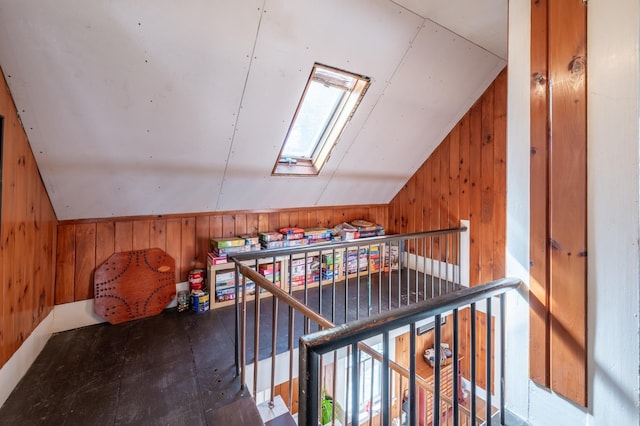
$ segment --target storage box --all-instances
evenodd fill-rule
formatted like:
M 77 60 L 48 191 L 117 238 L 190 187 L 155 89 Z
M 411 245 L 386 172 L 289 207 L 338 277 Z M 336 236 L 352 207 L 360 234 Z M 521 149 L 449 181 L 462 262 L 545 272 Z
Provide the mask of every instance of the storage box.
M 210 240 L 211 248 L 217 248 L 215 249 L 243 246 L 245 245 L 245 239 L 236 237 L 229 238 L 213 238 Z
M 266 242 L 279 241 L 283 239 L 283 234 L 282 234 L 278 232 L 264 232 L 259 234 L 259 240 L 262 242 Z

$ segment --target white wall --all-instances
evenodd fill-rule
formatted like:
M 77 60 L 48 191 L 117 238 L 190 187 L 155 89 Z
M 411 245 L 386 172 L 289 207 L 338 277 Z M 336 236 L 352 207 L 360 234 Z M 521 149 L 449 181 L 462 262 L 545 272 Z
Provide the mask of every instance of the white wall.
M 638 100 L 640 11 L 637 0 L 588 0 L 588 236 L 589 240 L 588 283 L 588 408 L 582 408 L 528 381 L 528 311 L 523 297 L 512 297 L 509 309 L 507 400 L 508 407 L 534 425 L 560 424 L 565 425 L 640 425 L 639 369 L 640 365 L 639 310 L 640 256 L 639 245 L 639 115 Z M 528 282 L 529 189 L 528 173 L 529 161 L 529 39 L 530 13 L 528 0 L 510 0 L 509 44 L 508 168 L 508 274 L 518 276 Z

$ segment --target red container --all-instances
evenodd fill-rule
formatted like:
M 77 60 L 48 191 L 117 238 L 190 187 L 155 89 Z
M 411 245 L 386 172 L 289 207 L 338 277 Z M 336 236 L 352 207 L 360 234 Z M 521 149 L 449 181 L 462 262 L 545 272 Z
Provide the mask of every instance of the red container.
M 196 290 L 204 290 L 205 270 L 203 269 L 194 269 L 189 272 L 188 277 L 189 287 L 191 291 Z

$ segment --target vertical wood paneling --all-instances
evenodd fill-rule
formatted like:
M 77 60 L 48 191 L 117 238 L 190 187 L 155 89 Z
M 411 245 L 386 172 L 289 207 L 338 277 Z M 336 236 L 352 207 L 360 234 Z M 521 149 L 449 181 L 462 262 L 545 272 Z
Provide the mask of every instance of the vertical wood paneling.
M 93 272 L 96 266 L 96 223 L 76 224 L 75 234 L 76 242 L 75 246 L 76 250 L 75 269 L 74 300 L 85 300 L 93 297 Z
M 115 251 L 118 252 L 130 251 L 133 250 L 133 225 L 132 221 L 128 220 L 122 221 L 115 221 Z
M 547 216 L 548 164 L 548 155 L 547 84 L 548 80 L 547 57 L 547 0 L 531 1 L 531 62 L 532 74 L 530 96 L 531 137 L 530 162 L 530 273 L 529 294 L 530 316 L 530 337 L 529 372 L 532 380 L 543 386 L 549 386 L 549 323 L 547 310 L 549 289 L 547 252 L 548 230 Z
M 469 113 L 459 121 L 459 152 L 460 156 L 459 161 L 460 183 L 459 190 L 459 217 L 453 219 L 470 219 L 469 195 L 471 191 L 470 176 L 470 164 L 472 161 L 470 157 L 469 135 L 470 121 Z
M 259 225 L 258 218 L 259 220 L 259 215 L 255 213 L 250 213 L 252 214 L 247 214 L 245 215 L 246 219 L 246 233 L 250 235 L 257 235 L 259 232 Z
M 460 138 L 460 124 L 457 124 L 452 130 L 449 136 L 449 189 L 447 215 L 447 227 L 455 227 L 459 225 L 460 211 L 459 213 L 460 195 Z
M 506 227 L 506 68 L 472 107 L 390 203 L 388 208 L 390 225 L 393 232 L 401 232 L 406 229 L 426 231 L 457 225 L 461 219 L 468 219 L 470 223 L 470 283 L 474 285 L 504 276 Z M 411 210 L 419 214 L 411 218 L 408 212 L 411 207 L 409 201 L 414 198 L 422 200 L 422 207 Z M 439 248 L 434 244 L 434 255 L 438 254 Z M 428 247 L 426 256 L 432 256 Z M 424 187 L 419 190 L 420 181 Z
M 0 225 L 0 368 L 10 358 L 51 310 L 56 298 L 73 300 L 75 261 L 73 246 L 68 257 L 61 259 L 65 278 L 69 279 L 69 287 L 56 294 L 54 286 L 56 271 L 57 220 L 43 184 L 36 163 L 4 77 L 0 77 L 0 114 L 4 119 L 3 131 L 2 176 L 2 208 Z M 74 244 L 74 233 L 65 228 L 64 233 L 72 239 L 64 242 L 63 248 Z
M 232 237 L 236 235 L 235 224 L 235 216 L 227 214 L 222 217 L 222 234 L 219 236 L 226 237 Z
M 494 166 L 494 133 L 493 129 L 494 119 L 494 90 L 495 84 L 486 91 L 482 99 L 481 124 L 482 139 L 481 148 L 481 174 L 480 178 L 481 196 L 480 219 L 480 241 L 491 242 L 494 229 Z M 493 277 L 493 244 L 482 244 L 480 247 L 481 251 L 480 268 L 480 282 L 489 282 Z
M 115 253 L 115 222 L 96 222 L 96 228 L 95 267 L 97 268 L 101 266 L 111 255 Z
M 475 161 L 476 158 L 482 160 L 481 153 L 482 136 L 481 129 L 481 101 L 478 101 L 472 108 L 470 112 L 469 131 L 469 154 L 471 161 L 469 165 L 470 186 L 469 199 L 469 218 L 471 223 L 470 230 L 470 284 L 475 285 L 480 284 L 481 252 L 481 223 L 480 216 L 482 191 L 481 186 L 481 161 Z
M 206 263 L 205 259 L 209 251 L 210 243 L 210 230 L 209 226 L 210 220 L 210 216 L 197 216 L 195 219 L 195 237 L 196 249 L 194 257 L 199 265 L 202 265 L 197 267 L 205 267 Z
M 247 234 L 247 230 L 246 215 L 242 214 L 238 215 L 234 215 L 234 226 L 235 228 L 234 235 L 242 235 Z
M 132 222 L 132 250 L 141 250 L 149 248 L 150 240 L 150 224 L 151 224 L 149 220 L 138 220 Z
M 415 198 L 422 198 L 421 216 L 412 219 L 416 224 L 405 224 L 418 230 L 417 223 L 422 220 L 422 230 L 431 230 L 458 225 L 461 219 L 468 219 L 470 223 L 470 284 L 475 285 L 504 276 L 504 267 L 506 231 L 506 81 L 505 69 L 424 163 L 416 173 L 423 175 L 424 188 L 418 193 L 417 184 L 421 178 L 412 179 L 394 198 L 389 205 L 390 222 L 396 221 L 408 207 L 408 195 L 414 192 L 409 186 L 416 185 Z M 485 353 L 479 352 L 477 365 L 478 383 L 484 385 L 486 378 Z M 464 357 L 463 372 L 468 378 L 470 349 L 466 339 L 461 338 L 461 352 Z M 461 313 L 461 336 L 468 336 L 468 310 Z M 427 256 L 437 256 L 441 250 L 434 244 L 434 254 L 427 250 Z M 486 346 L 486 339 L 481 345 Z
M 182 239 L 182 220 L 179 218 L 175 218 L 171 219 L 168 219 L 166 225 L 166 253 L 174 258 L 176 267 L 175 274 L 176 272 L 176 282 L 182 282 L 186 280 L 187 268 L 182 262 L 182 251 L 181 247 Z
M 56 268 L 55 304 L 62 304 L 75 301 L 74 295 L 75 293 L 75 256 L 76 252 L 75 243 L 75 224 L 58 226 Z
M 324 226 L 337 225 L 330 220 L 350 221 L 359 218 L 370 220 L 387 227 L 387 206 L 365 206 L 307 209 L 296 211 L 291 209 L 266 213 L 225 212 L 206 215 L 176 215 L 169 218 L 124 218 L 112 221 L 105 221 L 98 219 L 94 221 L 62 222 L 59 227 L 57 304 L 92 298 L 92 276 L 95 268 L 115 252 L 160 247 L 176 260 L 176 281 L 186 281 L 189 269 L 205 267 L 211 238 L 233 236 L 261 231 L 273 231 L 285 226 L 318 227 L 318 217 Z
M 552 390 L 582 405 L 586 405 L 587 372 L 586 341 L 586 294 L 587 248 L 586 223 L 587 213 L 586 164 L 586 3 L 580 0 L 554 0 L 549 3 L 549 69 L 552 88 L 550 104 L 549 204 L 550 260 L 550 381 Z
M 149 248 L 159 248 L 166 251 L 166 220 L 162 219 L 154 220 L 151 223 L 149 242 Z
M 530 376 L 534 380 L 584 407 L 587 403 L 587 350 L 586 345 L 587 307 L 587 228 L 586 91 L 586 3 L 579 0 L 537 0 L 532 2 L 531 87 L 531 114 L 530 265 L 530 330 Z
M 181 281 L 186 281 L 188 277 L 188 272 L 194 268 L 203 268 L 207 265 L 203 262 L 198 260 L 196 256 L 196 223 L 194 217 L 182 218 L 181 231 L 181 262 L 182 268 L 181 277 Z
M 261 232 L 266 232 L 270 230 L 269 225 L 269 215 L 266 213 L 259 213 L 258 216 L 258 231 Z M 218 235 L 218 234 L 214 232 L 213 235 Z
M 222 216 L 219 216 L 215 215 L 210 217 L 210 236 L 215 237 L 222 236 L 223 234 L 222 221 Z
M 507 143 L 506 132 L 496 131 L 494 129 L 506 129 L 507 85 L 507 71 L 497 77 L 494 84 L 494 105 L 493 124 L 494 130 L 493 134 L 494 150 L 493 182 L 491 190 L 493 191 L 493 208 L 490 228 L 493 233 L 494 242 L 493 247 L 493 271 L 492 278 L 504 277 L 506 273 L 506 232 L 507 228 L 506 217 L 506 180 L 507 172 L 506 165 Z M 496 228 L 500 232 L 495 232 Z

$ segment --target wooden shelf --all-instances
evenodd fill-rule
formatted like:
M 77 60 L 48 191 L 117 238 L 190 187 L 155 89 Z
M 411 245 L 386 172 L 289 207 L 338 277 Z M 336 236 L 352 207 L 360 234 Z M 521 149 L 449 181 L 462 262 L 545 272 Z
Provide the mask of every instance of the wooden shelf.
M 304 290 L 305 286 L 305 271 L 307 277 L 306 288 L 309 289 L 327 285 L 332 285 L 334 281 L 333 274 L 337 275 L 334 282 L 340 282 L 346 279 L 353 280 L 371 273 L 377 273 L 382 269 L 381 264 L 384 260 L 384 244 L 374 244 L 370 245 L 365 240 L 354 240 L 354 246 L 335 250 L 335 259 L 330 259 L 333 254 L 333 250 L 324 252 L 320 250 L 306 253 L 307 265 L 305 269 L 305 254 L 276 257 L 275 261 L 279 266 L 281 288 L 289 291 L 290 282 L 292 291 Z M 236 274 L 233 262 L 207 266 L 207 282 L 211 297 L 211 309 L 228 306 L 234 303 L 235 291 L 231 291 L 235 284 L 230 281 L 230 275 L 221 278 L 221 274 Z M 218 284 L 222 281 L 229 283 L 229 299 L 225 300 L 220 294 Z M 258 260 L 257 266 L 273 264 L 273 258 L 267 257 Z M 358 264 L 354 255 L 360 245 L 360 263 Z M 242 262 L 247 266 L 256 266 L 256 260 Z M 347 265 L 352 272 L 345 276 Z M 264 293 L 260 297 L 267 297 L 271 294 Z M 252 294 L 248 300 L 252 300 L 256 297 Z M 346 259 L 348 249 L 350 258 Z M 359 272 L 354 271 L 359 267 Z

